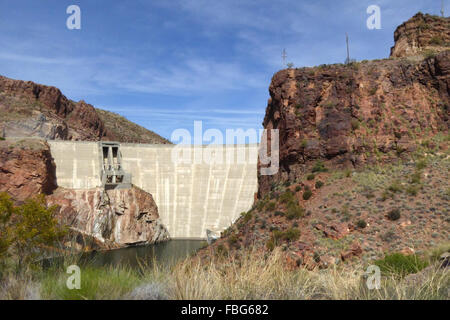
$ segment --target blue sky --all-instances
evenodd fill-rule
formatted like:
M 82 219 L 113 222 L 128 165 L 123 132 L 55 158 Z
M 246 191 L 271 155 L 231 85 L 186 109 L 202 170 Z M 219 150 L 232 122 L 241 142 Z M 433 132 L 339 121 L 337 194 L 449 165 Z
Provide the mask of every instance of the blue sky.
M 272 75 L 282 68 L 281 51 L 285 48 L 290 62 L 298 67 L 343 62 L 346 56 L 345 32 L 349 32 L 351 56 L 357 60 L 386 58 L 393 43 L 393 33 L 396 27 L 419 11 L 426 13 L 439 14 L 441 0 L 343 0 L 339 1 L 265 0 L 139 0 L 121 1 L 85 0 L 81 1 L 49 0 L 42 1 L 0 0 L 0 74 L 12 78 L 33 81 L 58 87 L 69 98 L 77 101 L 82 99 L 96 107 L 116 112 L 141 125 L 169 138 L 174 129 L 185 128 L 192 131 L 194 120 L 202 120 L 204 128 L 231 129 L 260 129 L 269 96 L 268 89 Z M 368 30 L 366 25 L 368 5 L 380 5 L 382 30 Z M 81 8 L 81 30 L 68 30 L 66 8 L 74 3 Z M 449 0 L 445 11 L 450 11 Z

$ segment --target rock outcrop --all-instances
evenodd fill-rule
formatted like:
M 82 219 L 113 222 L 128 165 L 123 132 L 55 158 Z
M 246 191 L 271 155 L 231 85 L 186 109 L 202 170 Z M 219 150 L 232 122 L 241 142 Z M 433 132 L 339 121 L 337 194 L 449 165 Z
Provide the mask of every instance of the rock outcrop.
M 21 202 L 38 194 L 50 194 L 56 187 L 55 165 L 51 155 L 49 146 L 45 141 L 37 139 L 19 139 L 9 140 L 0 142 L 0 192 L 6 192 L 12 196 L 14 200 Z
M 419 13 L 404 23 L 397 28 L 394 34 L 395 45 L 391 49 L 391 57 L 404 57 L 417 55 L 427 50 L 436 51 L 440 51 L 448 49 L 450 45 L 450 18 L 446 18 Z
M 58 205 L 57 217 L 60 221 L 69 226 L 73 230 L 85 235 L 92 237 L 104 248 L 113 248 L 154 243 L 170 239 L 168 232 L 160 222 L 157 208 L 152 195 L 134 186 L 130 189 L 121 189 L 105 190 L 100 188 L 85 190 L 74 190 L 59 188 L 51 195 L 47 197 L 48 205 Z
M 274 75 L 269 89 L 270 96 L 263 125 L 265 129 L 278 129 L 280 140 L 280 170 L 276 176 L 259 176 L 259 198 L 263 197 L 269 191 L 272 184 L 288 181 L 294 181 L 318 160 L 327 161 L 330 166 L 337 167 L 359 166 L 363 164 L 394 159 L 413 151 L 422 140 L 440 132 L 448 131 L 449 126 L 450 60 L 450 51 L 443 51 L 432 57 L 427 57 L 418 62 L 406 59 L 393 59 L 356 63 L 349 65 L 331 65 L 308 68 L 282 70 Z
M 170 142 L 151 131 L 132 123 L 121 116 L 102 110 L 97 110 L 91 105 L 83 101 L 75 102 L 68 99 L 57 88 L 43 85 L 28 81 L 15 80 L 0 76 L 0 137 L 38 137 L 46 139 L 74 140 L 91 141 L 105 140 L 122 142 L 166 144 Z

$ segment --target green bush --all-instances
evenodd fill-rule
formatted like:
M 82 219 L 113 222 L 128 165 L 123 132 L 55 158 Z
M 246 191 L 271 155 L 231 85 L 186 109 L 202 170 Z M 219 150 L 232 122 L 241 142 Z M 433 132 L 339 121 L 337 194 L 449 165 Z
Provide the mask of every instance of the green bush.
M 359 129 L 360 125 L 360 124 L 359 120 L 355 119 L 353 119 L 352 118 L 351 123 L 352 130 L 356 130 Z
M 318 160 L 317 160 L 314 165 L 312 169 L 312 171 L 313 173 L 318 172 L 327 172 L 328 170 L 325 166 L 322 161 Z
M 397 207 L 396 209 L 393 209 L 388 212 L 388 219 L 392 221 L 396 221 L 396 220 L 400 219 L 401 215 L 400 211 Z
M 361 219 L 362 220 L 358 220 L 357 223 L 357 227 L 362 229 L 366 228 L 367 224 L 365 220 Z
M 416 273 L 427 267 L 429 263 L 425 260 L 416 255 L 404 255 L 400 253 L 392 253 L 394 254 L 387 255 L 382 259 L 374 261 L 374 264 L 378 266 L 382 273 L 389 275 L 397 275 L 403 277 L 409 274 Z
M 427 161 L 424 159 L 420 160 L 416 163 L 416 168 L 419 170 L 421 170 L 427 167 Z
M 393 181 L 391 185 L 388 187 L 388 191 L 390 191 L 394 193 L 397 193 L 401 191 L 402 189 L 402 187 L 399 181 L 395 180 L 396 181 Z
M 279 241 L 283 241 L 284 240 L 290 242 L 288 241 L 293 241 L 297 240 L 300 236 L 300 230 L 296 228 L 291 228 L 285 231 L 274 230 L 272 234 L 272 237 L 275 244 Z
M 305 215 L 305 211 L 304 208 L 301 207 L 294 203 L 292 203 L 288 206 L 286 216 L 289 220 L 296 219 L 303 217 Z
M 413 175 L 412 173 L 411 179 L 411 183 L 414 184 L 419 184 L 421 181 L 421 175 L 420 171 L 416 171 Z
M 307 180 L 310 181 L 314 179 L 315 177 L 316 176 L 312 173 L 307 175 Z
M 244 223 L 245 223 L 249 222 L 252 218 L 253 217 L 251 212 L 242 212 L 241 215 L 243 218 Z
M 304 191 L 303 195 L 303 199 L 306 200 L 310 199 L 312 195 L 312 191 L 309 189 L 308 189 Z
M 5 193 L 0 193 L 0 255 L 4 256 L 9 254 L 15 259 L 17 269 L 22 269 L 31 263 L 39 253 L 37 248 L 44 247 L 51 247 L 67 233 L 67 229 L 59 225 L 57 219 L 54 217 L 57 206 L 47 207 L 44 196 L 40 195 L 32 199 L 28 199 L 21 205 L 15 206 L 10 197 Z
M 288 190 L 282 194 L 279 199 L 280 201 L 280 202 L 284 203 L 288 203 L 288 202 L 293 200 L 294 196 L 292 192 L 289 190 Z
M 273 211 L 276 207 L 276 203 L 274 201 L 270 201 L 266 206 L 266 210 L 269 211 Z
M 304 148 L 308 147 L 307 146 L 307 142 L 308 143 L 306 139 L 303 139 L 301 143 L 301 147 Z
M 296 186 L 295 191 L 295 192 L 299 192 L 301 190 L 301 186 L 300 185 Z
M 286 214 L 284 212 L 280 211 L 275 211 L 274 215 L 277 216 L 283 216 Z
M 0 141 L 4 141 L 6 139 L 4 137 L 0 137 Z
M 437 45 L 439 46 L 444 44 L 444 40 L 441 38 L 443 37 L 435 36 L 431 38 L 429 43 L 432 45 Z
M 320 181 L 316 181 L 315 186 L 316 189 L 320 189 L 324 184 L 323 182 L 319 180 Z
M 408 186 L 406 190 L 407 194 L 409 194 L 411 196 L 415 196 L 417 195 L 420 188 L 418 185 L 412 185 Z

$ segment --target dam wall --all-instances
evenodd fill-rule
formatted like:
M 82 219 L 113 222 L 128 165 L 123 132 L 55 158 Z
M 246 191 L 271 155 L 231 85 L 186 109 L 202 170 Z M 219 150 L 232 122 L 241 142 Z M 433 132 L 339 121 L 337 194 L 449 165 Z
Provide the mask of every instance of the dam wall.
M 251 208 L 257 188 L 257 160 L 258 144 L 222 146 L 224 145 L 195 146 L 130 144 L 120 143 L 123 170 L 131 175 L 131 183 L 152 194 L 158 208 L 160 218 L 167 228 L 172 238 L 206 239 L 206 229 L 219 232 L 227 228 L 239 217 L 241 212 L 247 211 Z M 101 186 L 102 156 L 98 142 L 48 141 L 56 166 L 57 183 L 61 187 L 73 189 L 88 189 Z

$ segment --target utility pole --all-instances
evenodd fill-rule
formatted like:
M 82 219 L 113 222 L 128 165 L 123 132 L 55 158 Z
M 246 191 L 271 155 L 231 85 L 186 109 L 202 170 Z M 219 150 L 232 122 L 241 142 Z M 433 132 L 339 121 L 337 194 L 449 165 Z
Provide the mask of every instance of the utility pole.
M 282 54 L 283 64 L 283 68 L 286 64 L 286 60 L 287 56 L 286 51 L 287 50 L 283 49 Z
M 348 35 L 346 31 L 346 39 L 347 51 L 347 55 L 346 64 L 349 64 L 350 62 L 349 48 L 349 44 Z

